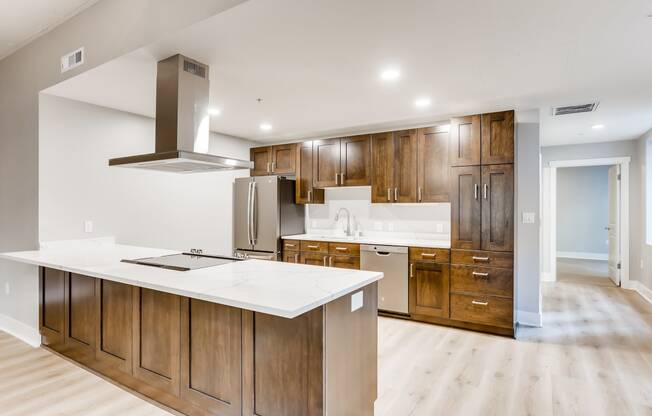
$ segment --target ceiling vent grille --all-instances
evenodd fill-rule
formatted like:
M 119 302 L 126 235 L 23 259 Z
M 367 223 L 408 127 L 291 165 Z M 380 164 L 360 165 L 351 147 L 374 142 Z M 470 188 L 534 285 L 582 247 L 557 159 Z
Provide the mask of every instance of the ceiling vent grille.
M 60 61 L 61 63 L 61 73 L 63 73 L 84 64 L 85 60 L 85 51 L 84 46 L 74 51 L 61 57 Z
M 200 77 L 202 78 L 206 78 L 206 67 L 203 65 L 187 60 L 184 59 L 183 64 L 184 68 L 184 71 Z
M 552 116 L 558 116 L 572 114 L 591 112 L 595 111 L 597 109 L 599 102 L 594 102 L 592 103 L 566 106 L 552 107 Z

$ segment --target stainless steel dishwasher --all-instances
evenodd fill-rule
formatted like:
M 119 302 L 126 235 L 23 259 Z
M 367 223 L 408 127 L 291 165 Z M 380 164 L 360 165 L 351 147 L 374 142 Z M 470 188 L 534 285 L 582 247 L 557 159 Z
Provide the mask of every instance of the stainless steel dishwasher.
M 378 309 L 389 312 L 403 314 L 408 314 L 408 247 L 370 245 L 361 245 L 361 269 L 366 270 L 384 272 L 384 277 L 379 281 L 378 290 Z

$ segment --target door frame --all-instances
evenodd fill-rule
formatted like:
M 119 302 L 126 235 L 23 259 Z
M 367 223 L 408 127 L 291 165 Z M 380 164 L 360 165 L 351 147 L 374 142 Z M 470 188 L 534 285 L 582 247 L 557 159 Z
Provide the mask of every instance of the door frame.
M 544 166 L 542 178 L 543 182 L 542 191 L 542 237 L 549 239 L 548 244 L 541 244 L 542 258 L 548 260 L 546 265 L 549 272 L 541 272 L 541 281 L 556 281 L 557 264 L 556 257 L 556 224 L 557 210 L 556 206 L 557 184 L 557 169 L 563 167 L 604 166 L 619 165 L 621 178 L 619 198 L 620 236 L 619 240 L 621 269 L 620 276 L 620 287 L 629 288 L 630 253 L 629 246 L 630 231 L 629 208 L 629 189 L 630 175 L 629 170 L 631 157 L 612 157 L 610 158 L 594 158 L 571 160 L 561 160 L 549 161 L 548 166 Z

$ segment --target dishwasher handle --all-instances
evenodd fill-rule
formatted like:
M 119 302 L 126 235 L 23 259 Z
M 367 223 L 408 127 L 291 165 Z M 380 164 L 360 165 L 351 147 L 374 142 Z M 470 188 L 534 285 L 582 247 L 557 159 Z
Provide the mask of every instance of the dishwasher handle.
M 386 257 L 387 256 L 391 256 L 392 253 L 384 251 L 377 251 L 374 253 L 378 256 Z

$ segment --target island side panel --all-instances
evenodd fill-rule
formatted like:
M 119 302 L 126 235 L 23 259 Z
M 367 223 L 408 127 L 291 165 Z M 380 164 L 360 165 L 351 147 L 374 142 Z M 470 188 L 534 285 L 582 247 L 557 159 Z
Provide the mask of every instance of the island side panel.
M 377 397 L 377 350 L 378 340 L 377 283 L 375 282 L 357 291 L 324 305 L 324 341 L 325 395 L 324 404 L 326 413 L 330 415 L 374 416 L 374 403 Z M 352 297 L 362 290 L 362 307 L 352 312 Z

